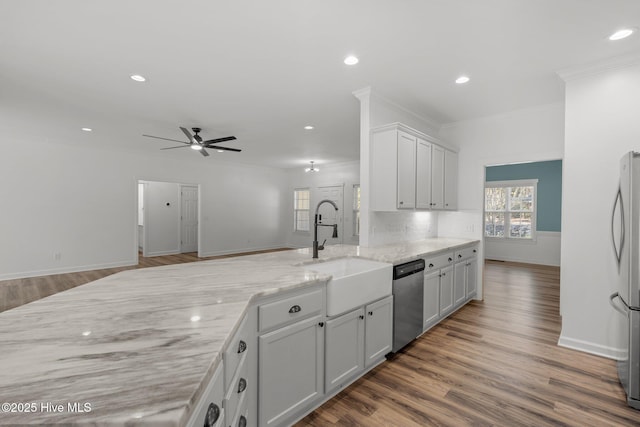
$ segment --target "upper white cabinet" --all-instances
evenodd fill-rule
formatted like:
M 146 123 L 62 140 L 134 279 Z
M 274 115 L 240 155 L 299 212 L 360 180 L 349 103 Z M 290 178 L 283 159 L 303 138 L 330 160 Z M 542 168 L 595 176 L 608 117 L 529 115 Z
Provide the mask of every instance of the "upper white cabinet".
M 457 153 L 444 147 L 442 143 L 431 137 L 401 124 L 396 123 L 372 130 L 371 149 L 371 206 L 374 211 L 387 211 L 423 209 L 457 209 Z

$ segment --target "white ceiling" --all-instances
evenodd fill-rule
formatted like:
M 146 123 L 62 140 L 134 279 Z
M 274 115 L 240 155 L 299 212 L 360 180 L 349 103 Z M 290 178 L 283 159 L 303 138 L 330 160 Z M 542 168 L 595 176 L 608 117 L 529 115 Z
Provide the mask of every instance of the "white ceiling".
M 184 156 L 200 162 L 209 160 L 188 149 L 158 151 L 176 144 L 141 137 L 146 134 L 184 140 L 178 126 L 203 128 L 202 136 L 207 139 L 234 134 L 239 140 L 225 145 L 243 149 L 243 153 L 210 153 L 223 159 L 288 168 L 313 160 L 320 164 L 358 159 L 359 104 L 351 92 L 367 86 L 408 109 L 441 123 L 450 123 L 563 100 L 563 84 L 554 71 L 640 51 L 640 34 L 614 43 L 606 38 L 619 27 L 640 27 L 640 0 L 232 0 L 192 0 L 170 1 L 146 0 L 1 0 L 0 7 L 0 129 L 23 132 L 27 137 L 63 143 L 121 147 L 166 156 Z M 344 65 L 342 59 L 352 52 L 361 60 L 354 68 Z M 471 83 L 457 86 L 453 80 L 461 74 L 470 75 Z M 131 81 L 130 74 L 142 74 L 149 79 L 143 84 Z M 316 126 L 312 132 L 302 129 L 307 123 Z M 93 127 L 93 133 L 81 132 L 82 127 Z

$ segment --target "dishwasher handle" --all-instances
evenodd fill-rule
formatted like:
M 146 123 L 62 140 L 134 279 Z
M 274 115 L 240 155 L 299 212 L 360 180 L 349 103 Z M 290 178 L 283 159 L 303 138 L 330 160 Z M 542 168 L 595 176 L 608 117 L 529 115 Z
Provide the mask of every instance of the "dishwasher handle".
M 424 259 L 420 259 L 395 266 L 393 270 L 393 280 L 397 280 L 407 276 L 415 274 L 420 272 L 425 269 L 425 263 Z

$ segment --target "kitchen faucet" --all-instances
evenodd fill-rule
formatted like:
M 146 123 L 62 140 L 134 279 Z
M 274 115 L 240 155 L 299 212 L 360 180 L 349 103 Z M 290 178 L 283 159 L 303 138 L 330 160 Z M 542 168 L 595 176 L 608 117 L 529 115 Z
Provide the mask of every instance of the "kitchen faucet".
M 318 226 L 328 226 L 333 227 L 333 233 L 332 238 L 337 238 L 338 236 L 337 228 L 338 224 L 325 224 L 319 223 L 319 214 L 318 214 L 320 206 L 325 203 L 330 203 L 334 207 L 336 212 L 338 211 L 338 207 L 334 201 L 328 199 L 324 199 L 319 202 L 316 208 L 314 219 L 314 229 L 313 252 L 313 258 L 318 258 L 318 251 L 324 249 L 325 239 L 321 246 L 320 244 L 319 246 L 317 236 Z

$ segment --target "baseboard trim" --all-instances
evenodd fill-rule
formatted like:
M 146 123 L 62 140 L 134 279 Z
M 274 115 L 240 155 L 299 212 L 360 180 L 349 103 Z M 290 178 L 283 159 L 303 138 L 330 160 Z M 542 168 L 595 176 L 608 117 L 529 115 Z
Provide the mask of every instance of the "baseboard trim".
M 122 261 L 110 263 L 85 265 L 72 267 L 64 267 L 52 269 L 16 273 L 2 274 L 0 276 L 0 281 L 44 276 L 79 272 L 86 271 L 130 266 L 139 264 L 137 259 Z
M 614 360 L 621 360 L 625 357 L 625 353 L 623 349 L 616 348 L 593 343 L 591 342 L 566 337 L 561 335 L 558 342 L 558 346 L 559 346 L 575 350 Z
M 148 254 L 143 256 L 147 258 L 151 257 L 160 256 L 177 255 L 181 253 L 179 249 L 177 250 L 159 251 L 146 253 Z

